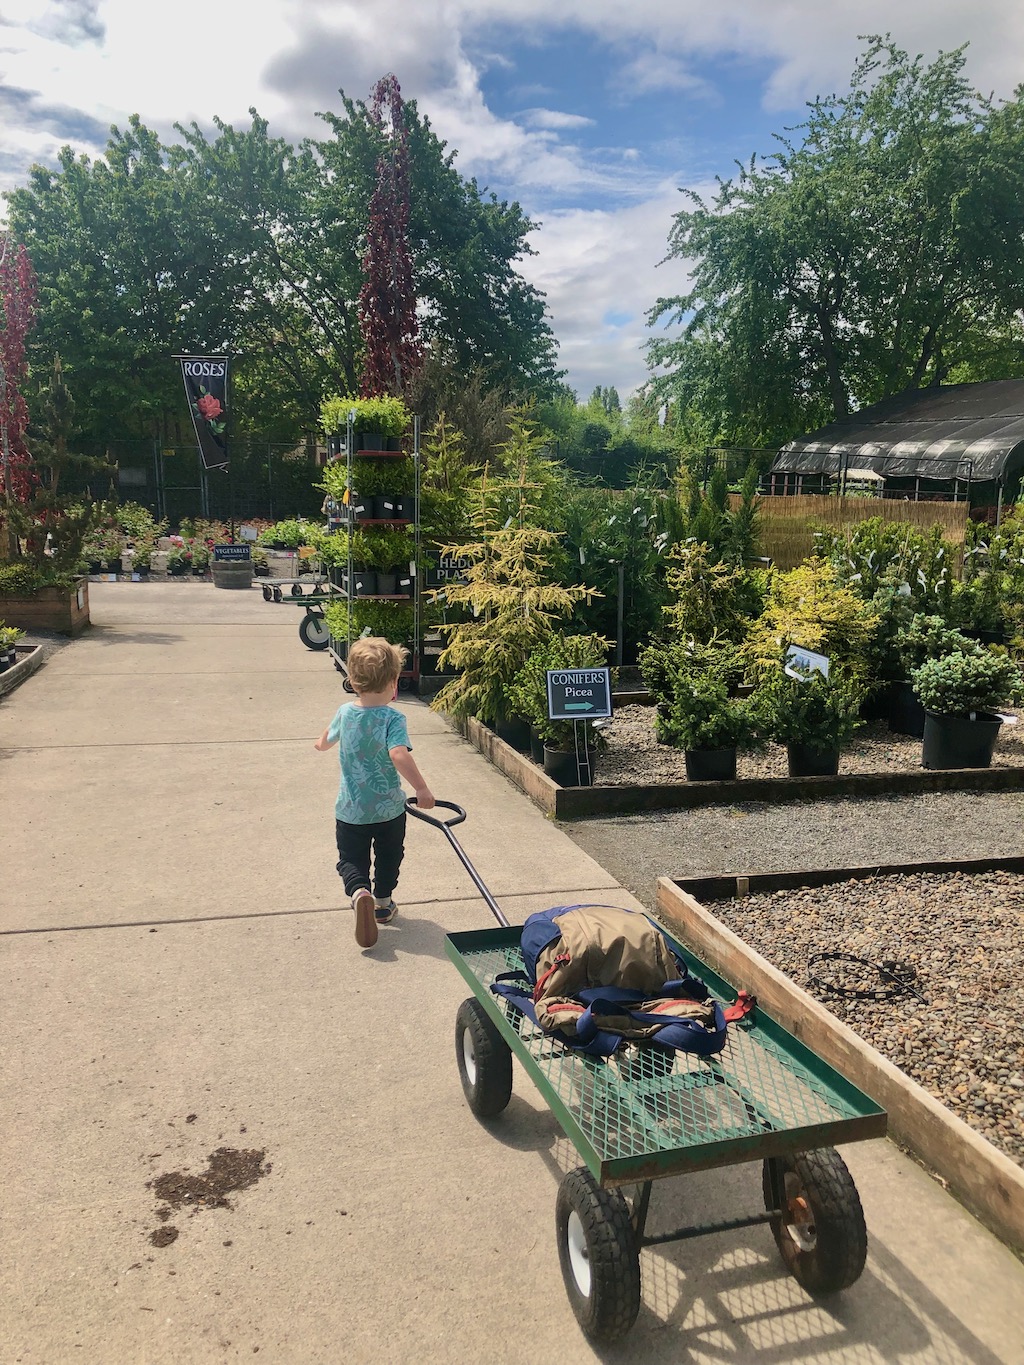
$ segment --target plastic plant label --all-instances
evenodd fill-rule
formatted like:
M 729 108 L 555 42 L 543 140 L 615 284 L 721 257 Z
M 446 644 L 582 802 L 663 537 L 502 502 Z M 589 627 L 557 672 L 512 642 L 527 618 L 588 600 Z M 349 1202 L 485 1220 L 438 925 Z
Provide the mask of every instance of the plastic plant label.
M 830 662 L 828 657 L 796 645 L 792 645 L 787 649 L 784 673 L 795 680 L 804 681 L 814 672 L 819 672 L 828 679 Z

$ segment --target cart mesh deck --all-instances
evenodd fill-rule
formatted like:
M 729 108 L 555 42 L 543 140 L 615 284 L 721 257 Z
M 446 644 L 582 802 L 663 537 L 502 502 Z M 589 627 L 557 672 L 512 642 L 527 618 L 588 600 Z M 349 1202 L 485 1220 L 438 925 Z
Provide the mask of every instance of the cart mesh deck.
M 584 1160 L 602 1184 L 613 1186 L 885 1134 L 886 1113 L 758 1008 L 752 1020 L 730 1025 L 727 1047 L 712 1059 L 628 1045 L 608 1061 L 587 1057 L 545 1035 L 510 1003 L 488 989 L 498 974 L 523 969 L 517 927 L 448 935 L 446 950 L 543 1095 Z M 724 1004 L 733 1000 L 736 992 L 678 944 L 676 950 Z

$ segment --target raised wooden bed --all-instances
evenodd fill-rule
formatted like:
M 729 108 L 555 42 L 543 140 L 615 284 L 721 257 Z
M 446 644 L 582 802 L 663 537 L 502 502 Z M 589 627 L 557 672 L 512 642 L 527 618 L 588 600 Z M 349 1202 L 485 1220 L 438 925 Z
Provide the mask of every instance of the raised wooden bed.
M 724 899 L 743 893 L 742 887 L 763 891 L 907 871 L 985 871 L 997 866 L 1018 871 L 1024 859 L 1010 858 L 861 868 L 704 878 L 695 883 L 662 877 L 658 882 L 658 910 L 675 935 L 732 985 L 756 995 L 776 1020 L 889 1112 L 889 1135 L 932 1169 L 956 1196 L 981 1222 L 1017 1252 L 1024 1252 L 1024 1170 L 868 1044 L 859 1035 L 767 961 L 713 915 L 688 888 L 698 885 L 707 896 L 719 886 Z
M 69 588 L 45 587 L 28 596 L 0 596 L 0 618 L 7 626 L 15 626 L 25 630 L 39 630 L 52 631 L 76 637 L 90 625 L 88 578 L 81 577 Z
M 14 666 L 0 673 L 0 696 L 9 693 L 36 670 L 43 663 L 43 654 L 42 647 L 38 645 L 16 645 L 17 660 Z

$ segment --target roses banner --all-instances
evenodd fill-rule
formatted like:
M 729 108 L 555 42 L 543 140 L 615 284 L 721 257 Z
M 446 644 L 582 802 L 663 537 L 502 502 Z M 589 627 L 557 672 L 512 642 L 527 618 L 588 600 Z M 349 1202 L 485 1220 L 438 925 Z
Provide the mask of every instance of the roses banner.
M 204 467 L 208 469 L 225 467 L 228 463 L 227 432 L 228 406 L 228 356 L 179 356 L 185 390 Z

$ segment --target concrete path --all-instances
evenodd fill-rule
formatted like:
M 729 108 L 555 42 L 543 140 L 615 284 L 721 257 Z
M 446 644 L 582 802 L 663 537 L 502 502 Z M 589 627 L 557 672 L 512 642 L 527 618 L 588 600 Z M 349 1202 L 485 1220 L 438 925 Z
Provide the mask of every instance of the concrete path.
M 376 950 L 360 952 L 334 868 L 332 812 L 337 759 L 311 747 L 343 695 L 329 659 L 299 644 L 297 608 L 199 583 L 92 585 L 94 628 L 0 704 L 0 1019 L 3 1041 L 0 1362 L 198 1362 L 228 1360 L 465 1365 L 599 1359 L 577 1329 L 561 1284 L 552 1223 L 557 1179 L 579 1161 L 519 1068 L 506 1115 L 486 1129 L 465 1107 L 451 1046 L 455 1010 L 467 992 L 442 952 L 444 931 L 489 926 L 489 915 L 441 834 L 417 824 L 410 829 L 398 927 L 383 930 Z M 816 1362 L 1020 1365 L 1024 1360 L 1024 1268 L 915 1165 L 883 1141 L 846 1150 L 866 1209 L 871 1248 L 865 1276 L 837 1302 L 813 1303 L 785 1273 L 764 1227 L 644 1252 L 644 1301 L 633 1335 L 607 1359 L 642 1362 Z M 417 759 L 436 792 L 468 807 L 463 843 L 511 920 L 581 892 L 636 905 L 600 866 L 418 701 L 404 702 Z M 760 1169 L 751 1165 L 656 1186 L 654 1217 L 660 1227 L 724 1216 L 758 1204 Z M 230 1207 L 168 1210 L 157 1195 L 206 1171 L 209 1155 L 224 1147 L 248 1155 L 254 1182 L 226 1196 Z

